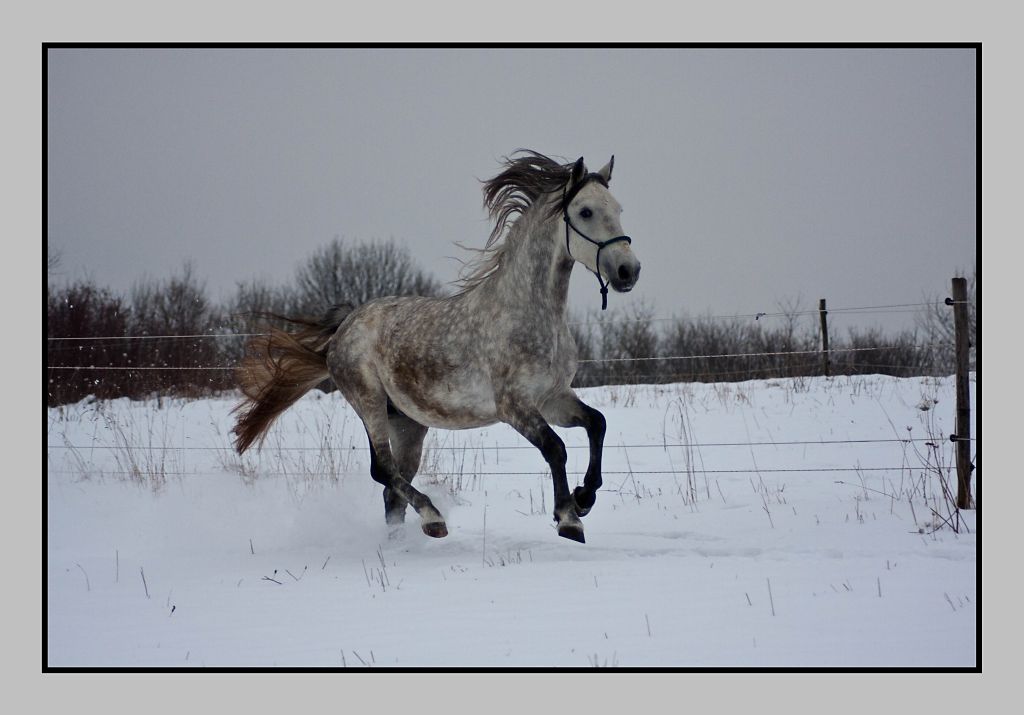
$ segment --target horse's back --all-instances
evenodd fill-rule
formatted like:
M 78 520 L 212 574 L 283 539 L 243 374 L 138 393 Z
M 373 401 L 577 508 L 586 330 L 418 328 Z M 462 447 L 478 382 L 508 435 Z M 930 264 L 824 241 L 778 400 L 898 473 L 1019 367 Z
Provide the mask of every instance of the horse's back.
M 455 298 L 389 297 L 370 301 L 354 310 L 335 333 L 329 353 L 329 365 L 335 381 L 350 403 L 361 391 L 381 389 L 399 410 L 423 425 L 455 429 L 483 426 L 497 421 L 489 370 L 468 316 Z

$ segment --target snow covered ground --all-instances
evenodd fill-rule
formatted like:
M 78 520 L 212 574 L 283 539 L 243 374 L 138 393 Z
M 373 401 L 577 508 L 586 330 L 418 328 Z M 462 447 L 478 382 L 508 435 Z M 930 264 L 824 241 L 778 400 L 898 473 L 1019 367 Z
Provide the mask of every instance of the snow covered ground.
M 551 481 L 541 455 L 505 425 L 462 432 L 431 431 L 417 483 L 445 513 L 450 535 L 437 541 L 421 534 L 414 513 L 397 535 L 388 535 L 379 487 L 370 480 L 364 434 L 356 416 L 338 395 L 309 394 L 276 424 L 262 450 L 239 458 L 228 449 L 233 399 L 90 402 L 48 410 L 45 662 L 51 667 L 484 667 L 493 668 L 974 667 L 977 663 L 977 513 L 952 510 L 942 486 L 954 490 L 954 380 L 870 376 L 773 380 L 729 384 L 602 387 L 579 392 L 608 418 L 604 486 L 586 524 L 586 545 L 557 537 L 551 520 Z M 570 485 L 582 478 L 588 454 L 583 430 L 559 430 L 569 448 Z

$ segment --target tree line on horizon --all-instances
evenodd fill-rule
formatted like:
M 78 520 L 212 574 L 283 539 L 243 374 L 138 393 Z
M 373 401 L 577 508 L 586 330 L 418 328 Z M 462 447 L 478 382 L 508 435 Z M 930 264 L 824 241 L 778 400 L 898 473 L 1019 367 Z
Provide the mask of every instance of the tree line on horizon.
M 443 284 L 418 266 L 405 248 L 392 241 L 349 244 L 337 239 L 314 251 L 296 270 L 291 282 L 274 286 L 258 279 L 237 284 L 234 294 L 221 304 L 212 303 L 188 262 L 171 278 L 136 284 L 125 296 L 87 279 L 60 285 L 48 281 L 46 393 L 48 406 L 72 403 L 93 395 L 96 399 L 139 398 L 163 395 L 200 397 L 235 389 L 233 369 L 244 354 L 247 337 L 285 324 L 274 316 L 320 316 L 329 305 L 344 303 L 356 305 L 387 295 L 445 295 Z M 581 387 L 614 384 L 733 381 L 823 375 L 817 316 L 810 320 L 794 306 L 784 307 L 775 319 L 684 317 L 655 321 L 652 308 L 639 303 L 629 311 L 589 312 L 569 318 L 581 362 L 573 386 Z M 846 334 L 830 336 L 830 374 L 947 375 L 954 372 L 952 311 L 938 302 L 915 317 L 915 329 L 886 335 L 880 328 L 848 329 Z M 968 277 L 972 345 L 976 344 L 976 294 L 974 275 Z M 48 255 L 48 272 L 59 266 L 59 256 Z M 328 380 L 321 389 L 332 389 Z

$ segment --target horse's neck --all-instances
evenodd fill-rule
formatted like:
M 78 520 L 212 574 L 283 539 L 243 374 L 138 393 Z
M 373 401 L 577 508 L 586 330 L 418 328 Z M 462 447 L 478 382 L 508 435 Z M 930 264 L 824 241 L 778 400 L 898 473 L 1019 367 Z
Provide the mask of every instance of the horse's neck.
M 538 316 L 545 321 L 565 321 L 567 313 L 568 287 L 573 263 L 565 258 L 556 234 L 561 224 L 554 220 L 543 220 L 524 227 L 526 234 L 519 237 L 519 245 L 514 248 L 494 278 L 496 293 L 507 302 L 507 308 L 515 312 Z

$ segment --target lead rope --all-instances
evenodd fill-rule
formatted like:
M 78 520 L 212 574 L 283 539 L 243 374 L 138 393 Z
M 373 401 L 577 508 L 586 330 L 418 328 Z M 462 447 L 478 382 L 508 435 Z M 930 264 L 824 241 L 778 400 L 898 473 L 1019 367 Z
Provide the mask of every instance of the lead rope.
M 597 246 L 595 261 L 596 271 L 592 271 L 595 275 L 599 283 L 602 300 L 602 310 L 607 310 L 607 303 L 608 287 L 602 278 L 600 272 L 600 253 L 603 248 L 616 242 L 623 241 L 631 244 L 631 238 L 625 235 L 619 236 L 600 242 L 588 236 L 577 228 L 572 222 L 569 215 L 565 189 L 563 189 L 563 220 L 565 224 L 566 247 L 569 256 L 575 260 L 571 252 L 569 241 L 569 231 L 570 227 L 583 238 Z M 582 186 L 585 181 L 579 184 L 574 192 L 574 195 Z

